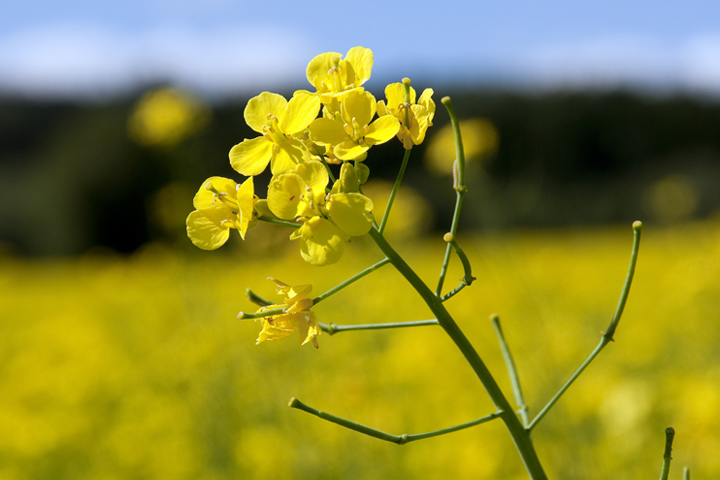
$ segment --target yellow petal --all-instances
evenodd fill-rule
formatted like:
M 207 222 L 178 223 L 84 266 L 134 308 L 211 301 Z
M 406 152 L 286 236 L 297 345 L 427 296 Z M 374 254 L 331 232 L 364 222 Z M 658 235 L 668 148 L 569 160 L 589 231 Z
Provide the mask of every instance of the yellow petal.
M 350 49 L 344 58 L 352 67 L 356 78 L 354 79 L 353 86 L 357 87 L 362 85 L 370 78 L 374 61 L 373 52 L 369 49 L 359 46 Z
M 385 90 L 385 94 L 387 101 L 387 108 L 391 110 L 397 110 L 400 104 L 405 102 L 405 91 L 403 83 L 393 83 L 386 86 Z
M 349 138 L 347 133 L 339 122 L 326 118 L 318 118 L 312 122 L 309 128 L 310 129 L 311 137 L 313 141 L 322 145 L 329 145 L 333 146 L 343 142 Z
M 284 113 L 287 105 L 286 99 L 278 94 L 267 92 L 262 92 L 261 94 L 250 99 L 244 111 L 244 117 L 248 126 L 258 133 L 262 133 L 262 126 L 267 123 L 267 116 L 271 115 L 280 119 Z
M 369 92 L 363 91 L 353 91 L 344 99 L 341 105 L 341 110 L 343 118 L 346 123 L 352 124 L 354 120 L 359 126 L 363 127 L 369 124 L 376 111 L 376 102 L 374 97 Z
M 300 163 L 311 161 L 313 158 L 308 149 L 301 141 L 294 138 L 288 138 L 283 141 L 275 145 L 272 155 L 271 164 L 271 170 L 273 175 L 279 175 L 293 169 Z
M 267 204 L 272 213 L 279 218 L 289 220 L 296 218 L 299 214 L 300 203 L 302 202 L 305 191 L 305 183 L 301 177 L 291 172 L 274 177 L 269 184 L 267 198 Z
M 327 220 L 319 217 L 314 217 L 309 220 L 299 229 L 299 233 L 301 242 L 301 255 L 304 260 L 311 264 L 319 266 L 335 263 L 340 259 L 344 251 L 345 245 L 345 240 L 339 230 L 331 223 Z
M 297 330 L 297 326 L 293 321 L 292 315 L 282 314 L 277 316 L 261 317 L 260 320 L 263 327 L 255 344 L 259 344 L 266 340 L 272 340 L 284 338 L 292 334 Z
M 411 107 L 413 122 L 411 130 L 411 133 L 414 144 L 420 144 L 424 139 L 428 127 L 432 125 L 432 117 L 426 108 L 418 104 Z
M 238 218 L 239 216 L 239 231 L 242 238 L 245 239 L 245 234 L 252 219 L 253 219 L 254 201 L 255 198 L 254 191 L 253 177 L 250 177 L 239 186 L 237 193 L 237 201 L 239 209 Z
M 318 115 L 320 107 L 320 99 L 315 95 L 310 94 L 307 92 L 296 92 L 292 99 L 288 102 L 287 107 L 282 117 L 280 117 L 280 127 L 284 133 L 292 135 L 305 130 Z
M 274 144 L 263 137 L 259 137 L 249 140 L 247 139 L 233 147 L 229 153 L 230 164 L 239 173 L 246 176 L 252 176 L 260 174 L 264 171 L 271 159 L 273 146 Z
M 356 161 L 362 161 L 366 158 L 366 153 L 369 149 L 371 145 L 369 143 L 365 143 L 358 145 L 351 141 L 346 141 L 336 146 L 333 151 L 336 157 L 342 160 L 349 161 L 353 160 Z
M 313 200 L 325 197 L 325 189 L 329 181 L 329 178 L 327 170 L 321 162 L 314 161 L 303 163 L 298 165 L 295 170 L 295 173 L 303 179 L 305 183 L 312 191 L 314 197 Z
M 369 125 L 367 132 L 364 138 L 367 143 L 371 145 L 381 144 L 386 142 L 393 138 L 398 133 L 400 126 L 400 122 L 393 116 L 386 115 L 377 119 Z
M 330 200 L 327 205 L 332 221 L 344 232 L 350 236 L 359 236 L 365 234 L 371 229 L 373 218 L 372 212 L 373 208 L 373 202 L 367 197 L 359 193 L 340 193 L 331 196 Z
M 333 58 L 341 58 L 342 54 L 334 52 L 328 52 L 315 56 L 309 63 L 306 70 L 306 75 L 309 82 L 316 87 L 317 91 L 324 91 L 325 89 L 321 88 L 320 83 L 324 81 L 327 83 L 328 79 L 328 72 L 333 66 Z
M 225 222 L 230 223 L 220 209 L 207 209 L 200 211 L 194 211 L 189 214 L 186 220 L 187 234 L 194 245 L 204 250 L 213 250 L 218 248 L 224 244 L 229 237 L 229 227 L 224 225 Z
M 298 326 L 298 331 L 301 341 L 301 345 L 305 345 L 307 342 L 312 342 L 316 349 L 318 346 L 316 337 L 320 335 L 321 330 L 317 322 L 314 312 L 304 312 L 301 318 L 299 315 L 295 316 Z
M 231 198 L 235 198 L 237 185 L 234 181 L 223 177 L 210 177 L 205 181 L 196 194 L 193 200 L 193 207 L 198 210 L 215 206 L 216 193 L 213 190 L 217 192 L 225 193 Z

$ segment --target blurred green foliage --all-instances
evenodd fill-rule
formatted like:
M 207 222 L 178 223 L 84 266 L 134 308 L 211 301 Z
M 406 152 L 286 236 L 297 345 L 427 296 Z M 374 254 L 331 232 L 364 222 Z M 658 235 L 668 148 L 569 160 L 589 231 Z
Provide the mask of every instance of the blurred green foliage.
M 479 118 L 496 129 L 495 143 L 482 160 L 468 166 L 467 184 L 475 196 L 469 199 L 464 212 L 464 228 L 488 228 L 629 222 L 638 218 L 668 223 L 709 216 L 720 206 L 720 133 L 720 103 L 681 97 L 642 97 L 620 92 L 527 94 L 448 90 L 436 95 L 450 94 L 462 119 Z M 203 120 L 173 141 L 161 145 L 138 139 L 138 122 L 132 120 L 140 95 L 94 103 L 44 102 L 8 97 L 0 98 L 0 190 L 5 201 L 0 203 L 0 247 L 25 255 L 74 255 L 99 246 L 130 253 L 149 240 L 173 240 L 184 228 L 183 219 L 191 209 L 191 196 L 210 174 L 238 178 L 228 163 L 228 152 L 234 144 L 256 135 L 245 124 L 242 113 L 247 99 L 233 99 L 203 107 Z M 446 195 L 442 164 L 428 169 L 424 153 L 448 119 L 441 110 L 428 134 L 428 142 L 415 148 L 406 183 L 432 202 L 432 217 L 444 227 L 452 210 L 453 195 Z M 374 178 L 394 179 L 403 150 L 397 141 L 378 149 L 369 163 Z
M 295 337 L 254 346 L 260 324 L 236 319 L 237 311 L 255 309 L 243 296 L 246 287 L 274 299 L 270 275 L 291 283 L 312 283 L 317 295 L 380 258 L 370 242 L 357 241 L 339 264 L 317 269 L 302 261 L 294 246 L 275 247 L 270 257 L 239 249 L 188 256 L 156 243 L 125 257 L 98 251 L 69 260 L 0 257 L 0 477 L 7 480 L 158 479 L 414 479 L 527 478 L 503 425 L 495 422 L 401 447 L 364 436 L 287 407 L 292 395 L 315 407 L 396 434 L 425 432 L 478 418 L 495 410 L 462 357 L 435 327 L 320 335 L 320 348 L 300 347 Z M 720 413 L 717 408 L 720 397 L 720 223 L 707 221 L 666 229 L 646 223 L 636 277 L 624 317 L 612 343 L 533 432 L 539 454 L 551 478 L 574 480 L 655 478 L 661 467 L 665 426 L 676 428 L 673 477 L 687 464 L 697 479 L 720 477 Z M 632 236 L 629 224 L 622 227 L 520 231 L 461 237 L 479 280 L 447 304 L 509 396 L 511 387 L 488 316 L 497 311 L 514 354 L 532 416 L 540 409 L 594 347 L 612 315 L 626 271 Z M 365 323 L 429 318 L 421 301 L 394 270 L 383 269 L 315 307 L 320 322 Z M 425 279 L 436 278 L 445 244 L 439 239 L 401 244 L 400 251 Z M 447 278 L 463 275 L 455 261 Z

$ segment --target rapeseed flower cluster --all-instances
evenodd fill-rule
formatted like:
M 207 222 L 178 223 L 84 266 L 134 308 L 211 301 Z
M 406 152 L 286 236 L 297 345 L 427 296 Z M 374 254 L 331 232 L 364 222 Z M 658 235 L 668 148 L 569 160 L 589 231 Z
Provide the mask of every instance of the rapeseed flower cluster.
M 361 187 L 368 179 L 369 169 L 364 163 L 370 148 L 397 137 L 407 150 L 422 142 L 435 113 L 432 89 L 426 89 L 417 99 L 408 79 L 386 86 L 386 100 L 379 101 L 362 87 L 370 77 L 373 65 L 373 52 L 367 48 L 353 47 L 343 56 L 334 52 L 323 53 L 310 60 L 306 70 L 307 78 L 316 91 L 298 90 L 289 100 L 276 93 L 263 92 L 249 100 L 243 114 L 247 125 L 260 135 L 251 139 L 245 139 L 230 149 L 229 157 L 232 168 L 248 179 L 239 184 L 227 178 L 212 177 L 204 183 L 194 200 L 195 210 L 187 218 L 187 234 L 195 245 L 206 250 L 215 250 L 227 241 L 231 229 L 238 230 L 243 240 L 248 229 L 259 220 L 296 227 L 289 239 L 299 241 L 302 258 L 312 265 L 329 265 L 340 259 L 350 238 L 367 234 L 374 224 L 372 200 L 362 193 Z M 269 167 L 273 176 L 269 183 L 267 199 L 260 199 L 254 194 L 253 179 Z M 330 165 L 341 165 L 336 178 Z
M 353 47 L 344 56 L 333 51 L 314 57 L 307 66 L 307 79 L 316 91 L 298 90 L 288 99 L 273 92 L 263 92 L 249 100 L 244 111 L 244 118 L 248 126 L 260 135 L 242 141 L 230 149 L 229 158 L 232 168 L 247 178 L 240 183 L 224 177 L 211 177 L 203 183 L 193 200 L 194 210 L 186 219 L 187 235 L 198 248 L 213 251 L 227 242 L 231 230 L 237 230 L 244 240 L 248 229 L 262 221 L 295 228 L 288 238 L 299 241 L 301 257 L 310 264 L 319 266 L 333 264 L 341 258 L 349 239 L 367 234 L 375 224 L 373 201 L 362 192 L 362 186 L 369 178 L 369 169 L 364 162 L 371 147 L 385 143 L 397 137 L 407 150 L 422 142 L 435 113 L 432 89 L 426 89 L 417 100 L 409 79 L 386 86 L 386 100 L 379 101 L 362 87 L 370 77 L 373 65 L 373 52 L 367 48 Z M 311 308 L 314 300 L 307 298 L 311 285 L 295 287 L 274 280 L 285 300 L 282 305 L 263 306 L 254 314 L 263 324 L 257 343 L 286 337 L 297 331 L 303 344 L 310 342 L 316 347 L 320 329 Z M 269 167 L 272 174 L 267 190 L 267 199 L 260 199 L 255 193 L 254 178 Z

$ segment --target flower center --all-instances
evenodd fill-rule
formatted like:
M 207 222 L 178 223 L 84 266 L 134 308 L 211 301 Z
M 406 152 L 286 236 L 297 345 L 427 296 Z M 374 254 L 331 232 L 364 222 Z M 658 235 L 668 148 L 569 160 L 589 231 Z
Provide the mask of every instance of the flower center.
M 270 141 L 274 143 L 279 144 L 285 141 L 286 139 L 285 135 L 280 128 L 278 118 L 270 113 L 268 113 L 266 117 L 266 122 L 261 128 L 263 136 Z

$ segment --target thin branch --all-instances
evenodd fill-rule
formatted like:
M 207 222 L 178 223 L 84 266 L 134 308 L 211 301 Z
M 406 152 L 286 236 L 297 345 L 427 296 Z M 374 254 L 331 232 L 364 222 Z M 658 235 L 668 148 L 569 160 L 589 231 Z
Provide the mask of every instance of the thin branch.
M 464 251 L 459 245 L 456 239 L 454 234 L 450 233 L 446 233 L 443 238 L 445 241 L 451 245 L 460 259 L 464 269 L 464 277 L 461 279 L 466 286 L 470 286 L 476 278 L 472 274 L 472 270 L 470 262 L 467 256 Z
M 270 217 L 263 215 L 259 217 L 258 216 L 258 220 L 274 225 L 288 227 L 296 229 L 302 226 L 298 223 L 291 221 L 284 220 Z
M 453 108 L 452 103 L 449 97 L 445 97 L 441 100 L 447 111 L 451 120 L 455 141 L 456 159 L 453 166 L 454 182 L 454 189 L 456 192 L 456 200 L 450 232 L 453 236 L 457 234 L 458 224 L 464 196 L 467 191 L 464 179 L 465 163 L 464 149 L 461 136 L 459 122 Z M 446 250 L 435 293 L 437 297 L 441 296 L 443 284 L 446 276 L 449 263 L 452 246 L 448 243 Z
M 237 316 L 238 319 L 254 319 L 261 318 L 274 315 L 279 315 L 285 312 L 285 307 L 281 307 L 279 308 L 271 309 L 254 313 L 239 312 Z
M 436 319 L 431 319 L 429 320 L 423 320 L 399 322 L 368 324 L 346 325 L 339 325 L 332 323 L 328 324 L 322 323 L 318 323 L 321 329 L 331 335 L 342 332 L 360 330 L 371 330 L 386 329 L 410 327 L 440 325 Z
M 346 287 L 390 262 L 389 258 L 384 258 L 384 259 L 358 273 L 334 287 L 319 295 L 313 299 L 313 305 L 314 305 L 322 301 Z
M 661 471 L 660 480 L 667 480 L 669 474 L 670 466 L 672 459 L 671 452 L 672 454 L 672 445 L 675 433 L 674 429 L 670 427 L 665 430 L 666 436 L 665 450 L 664 450 L 662 470 Z
M 450 298 L 451 298 L 457 294 L 467 286 L 469 285 L 463 281 L 462 283 L 461 283 L 455 288 L 451 291 L 441 297 L 441 302 L 444 302 Z
M 621 294 L 619 302 L 612 320 L 606 332 L 602 337 L 598 345 L 578 369 L 560 389 L 556 394 L 540 412 L 526 429 L 532 430 L 549 411 L 585 369 L 603 349 L 607 344 L 613 341 L 613 335 L 621 317 L 629 292 L 632 282 L 638 255 L 642 223 L 637 221 L 632 224 L 634 234 L 634 238 L 630 262 L 625 282 Z
M 404 155 L 401 167 L 390 194 L 388 200 L 381 222 L 378 229 L 381 234 L 384 231 L 391 209 L 400 186 L 409 161 L 411 149 L 406 149 Z
M 514 360 L 507 343 L 500 325 L 500 318 L 496 315 L 491 315 L 491 321 L 499 341 L 501 351 L 505 361 L 515 398 L 516 403 L 519 408 L 519 412 L 525 427 L 529 425 L 528 409 L 524 397 L 519 379 L 519 377 Z
M 500 416 L 502 412 L 497 412 L 475 420 L 458 425 L 434 431 L 417 434 L 392 435 L 351 421 L 313 408 L 305 404 L 293 397 L 289 402 L 289 406 L 311 414 L 328 421 L 369 436 L 401 445 L 414 441 L 429 438 L 454 432 L 488 422 Z
M 246 291 L 246 295 L 250 301 L 260 306 L 266 306 L 273 305 L 274 303 L 260 296 L 248 288 Z

